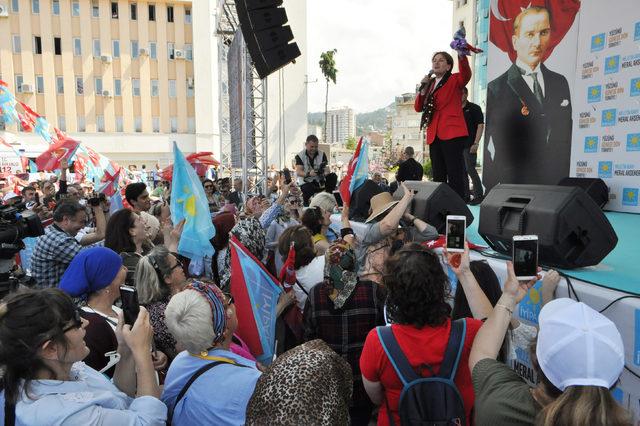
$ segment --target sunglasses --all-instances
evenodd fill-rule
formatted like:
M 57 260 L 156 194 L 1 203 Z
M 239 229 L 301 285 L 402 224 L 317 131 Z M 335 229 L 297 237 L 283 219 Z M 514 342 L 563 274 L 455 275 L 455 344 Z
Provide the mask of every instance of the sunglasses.
M 213 186 L 209 185 L 204 185 L 204 188 L 207 189 L 213 189 Z
M 72 323 L 69 325 L 63 328 L 62 329 L 63 334 L 73 329 L 77 329 L 81 328 L 82 324 L 82 318 L 80 314 L 80 310 L 79 308 L 75 308 L 73 318 L 71 319 Z

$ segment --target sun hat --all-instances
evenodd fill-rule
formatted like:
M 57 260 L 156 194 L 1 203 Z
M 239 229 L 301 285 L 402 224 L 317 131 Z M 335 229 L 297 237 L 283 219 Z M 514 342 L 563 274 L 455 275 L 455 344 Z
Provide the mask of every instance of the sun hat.
M 539 316 L 539 331 L 536 350 L 538 362 L 544 374 L 554 386 L 563 391 L 569 386 L 596 386 L 609 388 L 615 384 L 624 367 L 624 349 L 621 335 L 613 322 L 605 316 L 583 303 L 567 298 L 560 298 L 550 302 L 543 307 Z
M 382 192 L 372 197 L 370 202 L 372 214 L 366 219 L 365 223 L 368 223 L 374 220 L 394 207 L 394 206 L 400 202 L 397 200 L 393 200 L 393 196 L 387 192 Z

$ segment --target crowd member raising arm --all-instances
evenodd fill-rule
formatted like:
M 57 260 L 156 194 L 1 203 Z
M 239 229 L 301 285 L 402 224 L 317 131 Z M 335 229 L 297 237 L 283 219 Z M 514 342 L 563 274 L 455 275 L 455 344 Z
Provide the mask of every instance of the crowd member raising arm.
M 490 316 L 477 333 L 469 359 L 469 363 L 476 397 L 475 408 L 475 425 L 540 425 L 545 426 L 560 425 L 571 426 L 586 425 L 631 425 L 629 414 L 613 399 L 609 389 L 615 385 L 624 366 L 624 350 L 621 337 L 613 322 L 585 304 L 566 298 L 557 299 L 545 305 L 539 315 L 540 328 L 537 341 L 532 344 L 530 353 L 533 367 L 539 377 L 539 384 L 532 390 L 511 368 L 495 360 L 499 351 L 514 310 L 539 277 L 526 283 L 517 281 L 512 263 L 508 262 L 508 274 L 503 293 Z

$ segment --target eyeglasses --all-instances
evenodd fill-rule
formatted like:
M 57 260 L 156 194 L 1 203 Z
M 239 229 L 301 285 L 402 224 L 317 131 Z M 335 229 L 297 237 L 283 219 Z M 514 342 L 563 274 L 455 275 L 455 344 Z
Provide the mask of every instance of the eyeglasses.
M 213 189 L 213 186 L 211 185 L 204 185 L 204 188 L 207 189 Z
M 183 264 L 176 256 L 175 261 L 176 259 L 176 264 L 169 269 L 169 274 L 171 274 L 172 273 L 174 269 L 178 268 L 182 268 L 183 266 Z
M 67 326 L 63 328 L 62 329 L 63 334 L 73 329 L 79 329 L 82 325 L 82 318 L 80 314 L 80 310 L 79 308 L 75 308 L 74 312 L 74 316 L 71 320 L 72 324 Z

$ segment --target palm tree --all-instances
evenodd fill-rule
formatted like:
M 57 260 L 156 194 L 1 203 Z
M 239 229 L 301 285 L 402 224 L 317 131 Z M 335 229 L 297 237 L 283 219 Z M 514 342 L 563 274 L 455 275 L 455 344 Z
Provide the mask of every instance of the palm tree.
M 334 56 L 337 52 L 337 49 L 334 49 L 321 53 L 320 58 L 319 65 L 321 69 L 322 73 L 325 78 L 326 82 L 325 111 L 324 134 L 325 144 L 327 140 L 327 132 L 328 110 L 328 98 L 329 82 L 331 81 L 336 85 L 336 77 L 337 71 Z

